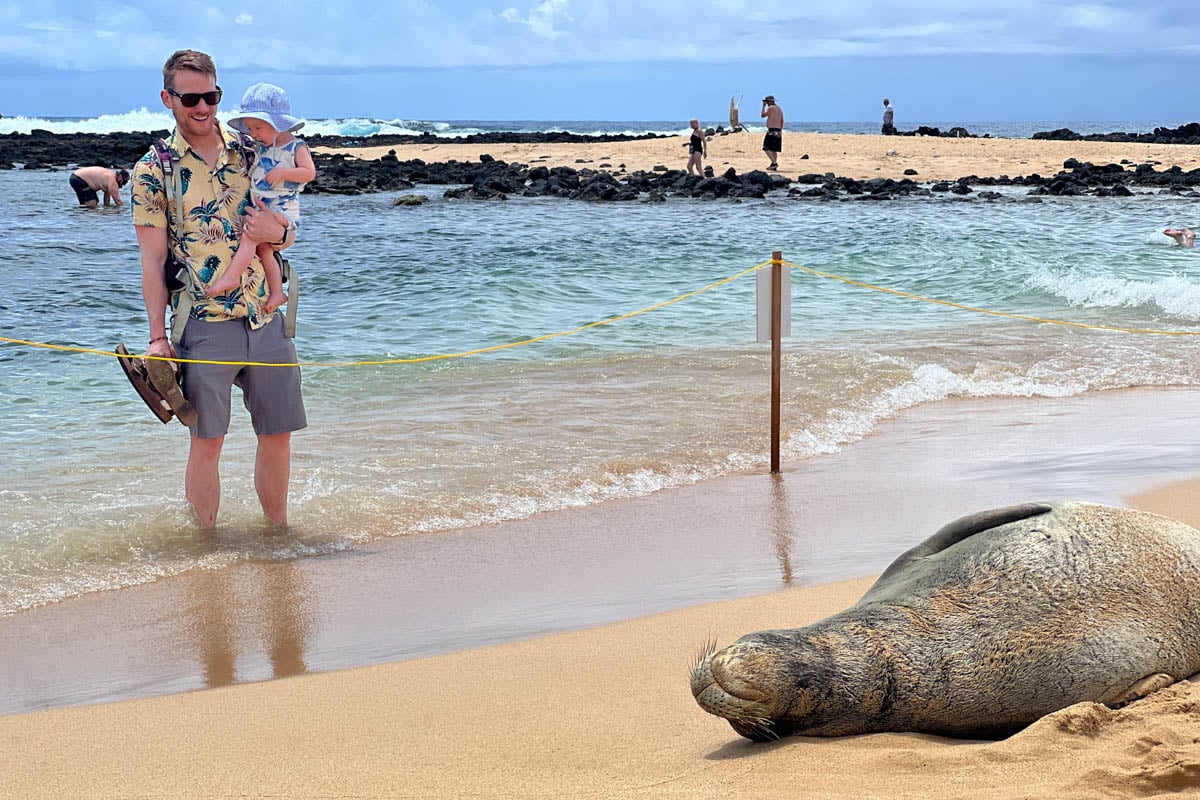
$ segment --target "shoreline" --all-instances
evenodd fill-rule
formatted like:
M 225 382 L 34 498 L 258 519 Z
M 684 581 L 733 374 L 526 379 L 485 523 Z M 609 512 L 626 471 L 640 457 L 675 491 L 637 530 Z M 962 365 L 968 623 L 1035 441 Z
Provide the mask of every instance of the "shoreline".
M 104 702 L 431 656 L 794 587 L 819 585 L 881 572 L 896 555 L 952 518 L 989 507 L 1041 499 L 1082 499 L 1121 505 L 1123 497 L 1189 477 L 1193 470 L 1185 442 L 1198 389 L 1123 390 L 1057 399 L 950 400 L 909 409 L 841 452 L 783 465 L 783 474 L 742 473 L 647 495 L 472 528 L 379 540 L 344 553 L 276 562 L 252 561 L 71 599 L 0 618 L 0 646 L 8 656 L 0 667 L 0 716 L 53 706 Z M 1153 422 L 1141 420 L 1145 408 L 1155 408 Z

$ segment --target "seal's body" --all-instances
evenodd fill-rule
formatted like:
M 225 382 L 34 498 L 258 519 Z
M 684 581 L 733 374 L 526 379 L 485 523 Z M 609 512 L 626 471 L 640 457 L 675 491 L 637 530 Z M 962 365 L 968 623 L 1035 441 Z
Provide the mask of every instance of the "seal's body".
M 835 736 L 887 731 L 911 731 L 975 737 L 1006 736 L 1048 713 L 1085 700 L 1116 706 L 1200 671 L 1200 531 L 1156 514 L 1068 501 L 1054 505 L 1032 504 L 988 511 L 954 521 L 895 561 L 854 607 L 805 628 L 751 633 L 719 652 L 705 651 L 691 674 L 692 692 L 703 709 L 726 719 L 742 736 L 761 741 L 785 735 Z

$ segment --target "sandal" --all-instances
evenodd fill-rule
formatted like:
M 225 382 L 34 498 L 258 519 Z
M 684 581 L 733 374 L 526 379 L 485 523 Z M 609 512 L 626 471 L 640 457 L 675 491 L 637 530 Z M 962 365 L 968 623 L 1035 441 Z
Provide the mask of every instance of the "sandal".
M 156 389 L 151 384 L 145 366 L 145 362 L 141 359 L 130 355 L 124 344 L 120 342 L 115 350 L 124 373 L 135 390 L 151 411 L 164 424 L 169 422 L 173 415 L 170 406 Z
M 172 362 L 139 358 L 132 356 L 121 342 L 115 349 L 124 373 L 137 393 L 159 420 L 165 424 L 174 416 L 185 426 L 192 427 L 197 424 L 198 416 L 193 405 L 186 399 L 178 382 L 175 368 Z
M 158 360 L 144 360 L 145 368 L 151 384 L 158 392 L 183 425 L 190 427 L 197 425 L 198 415 L 194 408 L 184 395 L 178 379 L 177 368 L 173 362 Z

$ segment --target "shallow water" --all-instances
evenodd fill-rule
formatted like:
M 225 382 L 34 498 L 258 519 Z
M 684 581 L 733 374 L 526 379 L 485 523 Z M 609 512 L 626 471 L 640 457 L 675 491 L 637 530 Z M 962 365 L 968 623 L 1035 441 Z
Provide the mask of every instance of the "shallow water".
M 252 487 L 253 440 L 245 413 L 237 410 L 223 461 L 224 499 L 216 537 L 199 537 L 181 496 L 187 436 L 179 425 L 161 426 L 133 395 L 113 358 L 0 344 L 0 615 L 87 592 L 240 560 L 294 558 L 348 548 L 378 538 L 445 530 L 633 496 L 767 464 L 769 346 L 754 342 L 754 277 L 748 276 L 679 303 L 608 325 L 468 358 L 369 366 L 304 368 L 310 427 L 296 436 L 290 533 L 266 538 Z M 884 203 L 787 200 L 597 204 L 515 197 L 504 203 L 444 201 L 438 188 L 425 188 L 434 201 L 416 208 L 392 207 L 393 195 L 305 196 L 302 240 L 289 254 L 303 281 L 297 349 L 303 363 L 403 359 L 464 352 L 561 332 L 668 301 L 759 264 L 780 248 L 787 260 L 861 281 L 974 306 L 1091 324 L 1191 330 L 1200 318 L 1196 252 L 1172 247 L 1160 228 L 1190 221 L 1195 201 L 1151 194 L 1122 199 L 1066 198 L 1024 203 L 913 199 Z M 796 272 L 792 280 L 793 334 L 784 344 L 784 459 L 790 463 L 854 443 L 906 407 L 957 397 L 1056 397 L 1132 386 L 1197 384 L 1196 337 L 1135 335 L 1037 324 L 900 298 Z M 119 340 L 139 348 L 145 339 L 136 244 L 127 210 L 86 212 L 73 208 L 65 173 L 0 171 L 0 259 L 0 336 L 110 351 Z

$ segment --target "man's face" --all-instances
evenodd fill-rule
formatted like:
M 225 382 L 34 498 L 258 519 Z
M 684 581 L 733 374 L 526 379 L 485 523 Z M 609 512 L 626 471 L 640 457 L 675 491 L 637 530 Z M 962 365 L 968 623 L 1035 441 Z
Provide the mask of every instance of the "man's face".
M 172 111 L 179 131 L 190 141 L 199 141 L 213 134 L 216 129 L 216 105 L 209 105 L 202 97 L 197 105 L 190 107 L 184 106 L 181 99 L 163 90 L 161 94 L 164 105 Z M 180 70 L 175 73 L 172 89 L 178 94 L 205 93 L 213 91 L 217 88 L 214 76 L 191 70 Z

